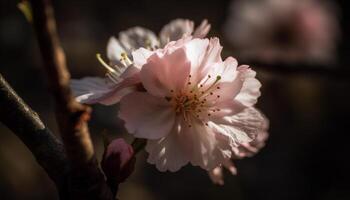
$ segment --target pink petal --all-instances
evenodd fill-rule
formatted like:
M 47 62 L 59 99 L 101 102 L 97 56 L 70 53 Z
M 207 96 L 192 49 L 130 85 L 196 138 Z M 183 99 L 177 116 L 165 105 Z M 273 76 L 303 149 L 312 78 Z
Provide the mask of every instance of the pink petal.
M 261 114 L 261 113 L 254 108 L 250 107 L 245 109 L 241 112 L 230 116 L 226 116 L 221 118 L 219 117 L 212 117 L 208 124 L 211 129 L 217 134 L 221 134 L 223 136 L 218 135 L 217 137 L 229 141 L 229 143 L 232 148 L 236 148 L 242 144 L 251 142 L 257 135 L 260 130 L 262 130 L 265 122 L 265 118 Z
M 200 83 L 204 85 L 204 88 L 208 88 L 212 87 L 214 89 L 211 89 L 212 95 L 207 96 L 208 102 L 218 103 L 222 101 L 233 100 L 235 97 L 241 90 L 243 84 L 242 75 L 243 75 L 240 71 L 236 71 L 237 62 L 234 58 L 230 57 L 222 63 L 217 63 L 211 66 L 207 74 Z M 217 81 L 217 79 L 219 76 L 221 80 Z M 208 79 L 209 75 L 212 78 Z M 217 82 L 215 85 L 215 80 Z
M 209 70 L 213 68 L 212 66 L 218 63 L 222 62 L 221 56 L 222 46 L 221 46 L 218 38 L 211 38 L 207 47 L 206 42 L 202 41 L 201 43 L 188 44 L 187 46 L 191 46 L 186 49 L 191 50 L 192 48 L 190 47 L 194 46 L 194 48 L 200 49 L 203 51 L 196 51 L 199 53 L 203 53 L 204 50 L 205 52 L 203 56 L 204 57 L 194 56 L 193 57 L 194 59 L 198 58 L 198 61 L 192 61 L 192 68 L 191 72 L 197 77 L 197 79 L 193 78 L 195 80 L 193 81 L 198 81 L 206 76 Z M 188 53 L 190 54 L 188 55 L 194 55 L 192 54 Z M 193 72 L 196 71 L 195 73 Z
M 239 101 L 243 104 L 247 106 L 252 106 L 256 103 L 259 96 L 261 95 L 260 91 L 261 83 L 255 78 L 256 72 L 248 68 L 248 66 L 241 66 L 237 69 L 242 73 L 242 78 L 244 81 L 242 87 L 239 94 L 237 95 L 235 99 Z
M 221 56 L 222 48 L 223 48 L 220 44 L 220 43 L 219 39 L 215 37 L 216 38 L 210 38 L 209 43 L 209 45 L 206 54 L 205 59 L 202 64 L 203 65 L 210 65 L 214 63 L 221 62 L 222 62 Z
M 140 75 L 143 85 L 148 92 L 153 95 L 163 98 L 170 95 L 172 90 L 176 91 L 182 89 L 188 80 L 190 68 L 190 64 L 187 59 L 185 53 L 183 49 L 178 49 L 173 52 L 167 53 L 161 57 L 157 54 L 153 54 L 147 61 L 147 63 L 143 66 L 141 70 Z
M 144 92 L 133 92 L 122 98 L 121 102 L 120 107 L 119 117 L 125 121 L 125 126 L 129 133 L 133 134 L 136 138 L 159 139 L 169 134 L 173 126 L 175 119 L 175 113 L 172 107 L 169 102 L 162 98 L 155 97 Z
M 182 129 L 183 130 L 181 139 L 183 146 L 182 146 L 186 151 L 189 157 L 191 164 L 195 166 L 199 166 L 206 170 L 211 170 L 223 162 L 227 158 L 231 157 L 230 147 L 227 145 L 222 146 L 222 144 L 218 144 L 215 133 L 207 126 L 200 122 L 195 118 L 191 118 L 191 128 L 187 124 L 183 124 Z
M 186 43 L 185 46 L 186 51 L 186 55 L 189 60 L 191 64 L 191 74 L 192 78 L 191 78 L 193 82 L 197 82 L 201 79 L 203 78 L 204 74 L 203 69 L 204 65 L 201 65 L 206 58 L 206 52 L 209 44 L 209 40 L 207 39 L 193 39 Z
M 158 170 L 163 172 L 168 170 L 172 172 L 178 171 L 178 170 L 189 162 L 188 157 L 185 151 L 180 147 L 182 146 L 180 137 L 181 137 L 179 124 L 175 122 L 175 123 L 170 133 L 163 138 L 156 140 L 148 140 L 146 150 L 149 154 L 147 161 L 151 164 L 155 164 Z
M 269 134 L 268 135 L 269 122 L 267 118 L 261 113 L 260 113 L 263 117 L 264 119 L 262 127 L 258 132 L 256 138 L 252 141 L 248 143 L 243 143 L 240 147 L 239 145 L 238 150 L 233 157 L 233 158 L 237 158 L 250 157 L 256 154 L 259 150 L 265 146 L 265 143 L 268 138 Z

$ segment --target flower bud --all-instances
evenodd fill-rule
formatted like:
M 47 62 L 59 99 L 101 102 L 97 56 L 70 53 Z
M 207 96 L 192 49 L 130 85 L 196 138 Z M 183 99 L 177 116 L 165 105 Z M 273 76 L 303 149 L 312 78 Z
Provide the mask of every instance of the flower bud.
M 130 176 L 134 169 L 135 163 L 135 159 L 134 152 L 132 146 L 127 143 L 124 139 L 119 138 L 112 141 L 105 150 L 102 161 L 101 165 L 102 169 L 106 176 L 108 182 L 118 185 L 119 183 L 123 182 Z

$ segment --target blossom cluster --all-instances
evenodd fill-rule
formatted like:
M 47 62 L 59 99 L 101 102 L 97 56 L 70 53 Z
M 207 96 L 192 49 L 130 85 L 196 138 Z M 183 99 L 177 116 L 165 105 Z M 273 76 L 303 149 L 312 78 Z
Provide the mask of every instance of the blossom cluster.
M 218 38 L 205 38 L 211 27 L 205 20 L 196 28 L 191 20 L 177 19 L 164 26 L 158 36 L 151 31 L 141 27 L 135 27 L 120 33 L 118 38 L 112 37 L 109 41 L 107 47 L 108 64 L 98 54 L 98 58 L 107 71 L 106 77 L 87 77 L 80 80 L 72 80 L 71 86 L 79 102 L 90 104 L 99 103 L 107 105 L 120 103 L 119 117 L 125 122 L 125 129 L 136 138 L 148 139 L 145 149 L 149 153 L 148 162 L 155 165 L 159 171 L 176 171 L 189 163 L 209 171 L 209 175 L 215 183 L 223 184 L 222 167 L 228 168 L 232 173 L 237 172 L 231 160 L 254 155 L 264 144 L 267 137 L 268 121 L 264 115 L 254 107 L 260 94 L 261 83 L 256 79 L 256 72 L 246 65 L 239 65 L 236 59 L 232 57 L 222 59 L 221 54 L 222 48 Z

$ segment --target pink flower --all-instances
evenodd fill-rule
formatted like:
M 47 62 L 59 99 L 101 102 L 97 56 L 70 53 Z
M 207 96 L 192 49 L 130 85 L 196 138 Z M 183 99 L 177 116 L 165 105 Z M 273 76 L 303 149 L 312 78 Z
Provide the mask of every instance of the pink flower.
M 332 1 L 304 0 L 255 0 L 249 1 L 239 0 L 233 2 L 230 8 L 230 12 L 224 27 L 224 35 L 234 48 L 236 53 L 242 58 L 265 62 L 278 62 L 293 63 L 298 62 L 322 64 L 328 64 L 334 61 L 335 57 L 335 53 L 340 31 L 335 9 Z
M 142 48 L 133 52 L 133 56 L 145 59 L 139 75 L 142 84 L 146 91 L 142 92 L 137 91 L 130 93 L 122 98 L 119 117 L 125 121 L 125 126 L 129 132 L 138 138 L 144 138 L 148 139 L 146 150 L 149 154 L 148 162 L 155 165 L 161 171 L 176 171 L 188 163 L 210 171 L 224 163 L 233 156 L 234 151 L 242 144 L 251 142 L 262 128 L 266 120 L 253 106 L 260 95 L 260 83 L 255 77 L 255 72 L 247 66 L 237 67 L 237 62 L 234 58 L 230 57 L 223 61 L 220 54 L 222 49 L 217 38 L 210 39 L 197 39 L 185 38 L 178 41 L 170 43 L 163 49 L 152 52 Z
M 219 166 L 208 172 L 209 176 L 213 182 L 214 183 L 219 185 L 223 185 L 224 183 L 223 172 L 223 168 L 225 168 L 230 171 L 232 175 L 236 175 L 237 174 L 237 170 L 233 162 L 232 163 L 232 159 L 241 159 L 245 157 L 250 157 L 254 155 L 259 152 L 259 150 L 265 146 L 265 143 L 269 135 L 267 131 L 269 127 L 269 123 L 267 118 L 265 117 L 264 123 L 261 130 L 260 131 L 259 130 L 255 139 L 248 143 L 243 143 L 233 151 L 233 153 L 231 159 L 228 159 Z
M 138 61 L 139 58 L 132 56 L 133 51 L 142 47 L 147 49 L 153 51 L 161 47 L 162 49 L 169 41 L 174 41 L 193 34 L 193 37 L 204 38 L 210 30 L 210 24 L 208 24 L 207 20 L 203 20 L 200 26 L 194 30 L 194 24 L 192 21 L 183 19 L 177 19 L 164 26 L 159 35 L 159 38 L 150 30 L 140 27 L 134 27 L 119 33 L 119 40 L 114 37 L 110 37 L 107 47 L 107 56 L 109 60 L 109 64 L 104 62 L 98 54 L 98 58 L 107 71 L 105 78 L 95 77 L 86 77 L 80 80 L 71 80 L 71 87 L 78 102 L 90 104 L 99 103 L 107 105 L 118 103 L 124 95 L 136 90 L 140 82 L 138 76 L 140 69 L 144 63 Z

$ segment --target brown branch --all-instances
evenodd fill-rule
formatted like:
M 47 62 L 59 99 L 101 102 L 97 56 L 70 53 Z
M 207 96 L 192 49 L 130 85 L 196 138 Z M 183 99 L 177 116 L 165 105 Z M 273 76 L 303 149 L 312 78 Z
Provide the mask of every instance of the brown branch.
M 33 23 L 37 36 L 41 53 L 44 61 L 44 65 L 48 75 L 51 86 L 56 102 L 56 116 L 71 168 L 71 174 L 70 179 L 71 183 L 71 199 L 113 199 L 113 196 L 104 179 L 103 175 L 99 169 L 97 161 L 95 157 L 92 143 L 88 129 L 87 122 L 90 116 L 90 108 L 76 102 L 71 94 L 69 86 L 70 76 L 66 65 L 64 52 L 60 45 L 59 39 L 57 34 L 55 21 L 53 11 L 50 0 L 30 0 L 33 14 Z
M 63 144 L 52 133 L 44 124 L 39 117 L 37 113 L 32 110 L 16 93 L 0 74 L 0 114 L 0 121 L 4 123 L 10 130 L 16 134 L 32 153 L 36 159 L 56 185 L 61 199 L 66 199 L 66 195 L 68 190 L 67 186 L 68 164 Z

